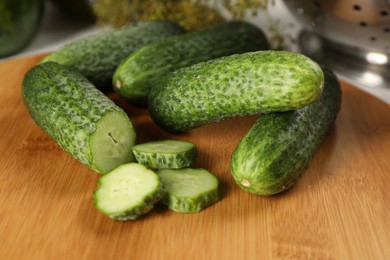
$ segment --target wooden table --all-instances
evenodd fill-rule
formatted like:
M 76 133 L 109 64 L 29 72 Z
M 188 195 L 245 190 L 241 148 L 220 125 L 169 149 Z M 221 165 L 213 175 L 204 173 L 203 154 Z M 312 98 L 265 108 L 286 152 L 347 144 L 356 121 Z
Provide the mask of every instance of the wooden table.
M 238 118 L 205 126 L 181 135 L 171 135 L 156 127 L 145 110 L 131 107 L 114 95 L 110 96 L 128 112 L 137 130 L 139 142 L 159 138 L 171 138 L 193 141 L 198 147 L 200 153 L 195 167 L 203 167 L 214 173 L 221 181 L 222 200 L 198 214 L 181 214 L 172 212 L 160 204 L 149 214 L 135 221 L 123 223 L 112 221 L 94 208 L 91 197 L 99 175 L 81 164 L 59 148 L 32 120 L 26 110 L 21 97 L 21 84 L 24 73 L 42 57 L 34 56 L 7 61 L 0 64 L 0 259 L 271 259 L 390 259 L 390 107 L 342 81 L 343 96 L 342 109 L 336 121 L 318 150 L 305 174 L 290 191 L 271 197 L 260 197 L 249 194 L 238 188 L 230 174 L 229 162 L 232 151 L 257 117 Z

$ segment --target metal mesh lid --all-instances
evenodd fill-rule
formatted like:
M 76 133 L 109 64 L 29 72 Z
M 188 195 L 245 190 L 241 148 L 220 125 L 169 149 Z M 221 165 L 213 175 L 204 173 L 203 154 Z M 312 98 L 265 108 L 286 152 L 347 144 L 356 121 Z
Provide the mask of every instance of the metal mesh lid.
M 340 43 L 350 47 L 355 47 L 367 50 L 380 52 L 390 54 L 390 0 L 289 0 L 284 3 L 296 17 L 301 21 L 304 26 L 329 40 Z

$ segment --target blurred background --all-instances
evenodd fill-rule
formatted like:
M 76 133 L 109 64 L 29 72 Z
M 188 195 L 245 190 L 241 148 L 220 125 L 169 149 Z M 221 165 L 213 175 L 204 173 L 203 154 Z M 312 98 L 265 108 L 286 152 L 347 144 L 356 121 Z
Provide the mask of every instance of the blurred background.
M 229 0 L 0 0 L 0 62 L 23 56 L 54 51 L 68 42 L 105 30 L 144 20 L 157 19 L 169 20 L 179 23 L 188 30 L 197 30 L 221 21 L 235 19 L 243 19 L 260 27 L 266 34 L 273 49 L 301 52 L 330 67 L 343 79 L 390 104 L 390 0 L 384 0 Z
M 112 27 L 119 27 L 125 24 L 152 19 L 170 20 L 179 23 L 188 30 L 196 30 L 228 19 L 241 19 L 250 20 L 267 32 L 268 37 L 273 43 L 273 49 L 290 48 L 291 43 L 284 42 L 292 39 L 292 34 L 284 38 L 280 33 L 290 32 L 294 27 L 291 18 L 285 19 L 289 13 L 281 1 L 255 0 L 240 0 L 236 1 L 222 0 L 113 0 L 0 0 L 0 17 L 1 38 L 0 57 L 4 58 L 36 51 L 47 50 L 51 51 L 66 42 Z M 15 44 L 16 41 L 21 43 Z

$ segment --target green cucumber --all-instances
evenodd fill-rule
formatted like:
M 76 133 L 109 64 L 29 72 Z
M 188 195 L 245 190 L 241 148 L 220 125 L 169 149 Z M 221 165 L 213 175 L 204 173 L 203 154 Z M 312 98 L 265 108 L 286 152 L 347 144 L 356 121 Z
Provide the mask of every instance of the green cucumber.
M 220 194 L 218 190 L 219 180 L 212 174 L 206 170 L 201 168 L 194 169 L 190 168 L 185 168 L 183 169 L 162 169 L 157 172 L 161 179 L 166 189 L 166 194 L 161 201 L 170 209 L 176 212 L 187 213 L 194 213 L 199 212 L 209 206 L 216 202 L 220 199 Z
M 174 168 L 182 168 L 191 166 L 197 156 L 197 151 L 196 147 L 193 143 L 184 141 L 176 140 L 162 140 L 160 141 L 153 141 L 133 146 L 132 150 L 134 155 L 137 162 L 146 166 L 153 169 Z
M 131 53 L 135 50 L 146 45 L 163 39 L 170 36 L 183 33 L 184 29 L 173 23 L 162 21 L 147 21 L 132 25 L 127 25 L 117 29 L 113 29 L 106 31 L 68 43 L 61 48 L 55 51 L 41 61 L 42 62 L 53 61 L 70 67 L 78 71 L 90 80 L 98 88 L 104 90 L 112 87 L 112 77 L 118 65 Z
M 27 108 L 34 121 L 66 151 L 81 162 L 99 173 L 105 173 L 121 164 L 134 160 L 131 149 L 135 142 L 136 134 L 128 115 L 111 100 L 100 91 L 82 75 L 62 65 L 52 62 L 47 62 L 35 66 L 26 73 L 23 81 L 22 94 Z
M 205 29 L 191 32 L 170 37 L 155 43 L 146 46 L 132 53 L 117 69 L 113 78 L 114 91 L 131 103 L 140 106 L 147 106 L 147 98 L 150 90 L 162 76 L 177 69 L 212 59 L 233 54 L 259 50 L 269 48 L 266 37 L 262 31 L 255 26 L 245 22 L 237 21 L 230 21 L 211 26 Z
M 265 50 L 227 56 L 200 63 L 174 71 L 161 79 L 151 91 L 148 102 L 149 110 L 154 121 L 161 127 L 169 131 L 178 132 L 192 129 L 208 123 L 217 122 L 231 117 L 290 110 L 305 106 L 317 100 L 323 89 L 323 73 L 321 67 L 312 60 L 301 54 L 290 52 Z
M 339 83 L 333 72 L 328 69 L 324 69 L 325 79 L 325 83 L 324 90 L 319 100 L 308 106 L 292 111 L 262 115 L 255 123 L 236 148 L 231 158 L 231 173 L 238 185 L 244 190 L 257 195 L 270 195 L 278 193 L 288 189 L 293 186 L 306 169 L 313 155 L 324 138 L 329 128 L 336 118 L 340 108 L 341 98 L 341 91 Z
M 164 186 L 159 177 L 156 173 L 142 165 L 135 163 L 129 163 L 127 164 L 121 165 L 105 175 L 99 178 L 98 183 L 98 188 L 93 192 L 94 205 L 97 209 L 109 217 L 114 220 L 123 221 L 134 220 L 149 212 L 154 206 L 165 194 Z

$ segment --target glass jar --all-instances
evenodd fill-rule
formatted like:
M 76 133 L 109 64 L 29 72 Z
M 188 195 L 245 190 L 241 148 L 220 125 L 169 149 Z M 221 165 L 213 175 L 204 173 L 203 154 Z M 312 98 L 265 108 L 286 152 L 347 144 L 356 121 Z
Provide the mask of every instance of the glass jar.
M 43 0 L 0 0 L 0 58 L 9 56 L 18 52 L 28 45 L 36 34 L 38 30 L 43 14 Z

